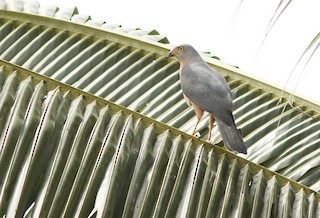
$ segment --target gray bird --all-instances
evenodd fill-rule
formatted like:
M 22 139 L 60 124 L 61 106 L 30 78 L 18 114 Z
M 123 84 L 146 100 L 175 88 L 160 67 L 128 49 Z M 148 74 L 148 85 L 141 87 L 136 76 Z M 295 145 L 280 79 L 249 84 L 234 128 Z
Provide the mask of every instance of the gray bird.
M 186 101 L 188 105 L 193 107 L 197 116 L 197 121 L 192 134 L 195 134 L 197 126 L 203 116 L 204 110 L 210 114 L 210 119 L 208 141 L 211 139 L 211 134 L 214 122 L 216 121 L 224 143 L 228 149 L 237 153 L 241 153 L 248 154 L 242 138 L 235 124 L 232 112 L 233 108 L 232 94 L 229 86 L 225 80 L 217 70 L 209 66 L 192 46 L 186 44 L 175 47 L 168 54 L 169 57 L 175 57 L 180 63 L 180 75 L 181 87 Z

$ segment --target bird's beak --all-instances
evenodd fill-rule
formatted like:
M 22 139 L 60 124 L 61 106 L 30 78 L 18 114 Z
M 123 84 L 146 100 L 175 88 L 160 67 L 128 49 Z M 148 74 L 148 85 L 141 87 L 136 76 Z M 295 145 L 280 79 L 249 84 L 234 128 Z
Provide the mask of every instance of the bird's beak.
M 168 53 L 168 57 L 174 57 L 176 54 L 177 53 L 176 50 L 172 49 L 174 50 L 172 50 Z

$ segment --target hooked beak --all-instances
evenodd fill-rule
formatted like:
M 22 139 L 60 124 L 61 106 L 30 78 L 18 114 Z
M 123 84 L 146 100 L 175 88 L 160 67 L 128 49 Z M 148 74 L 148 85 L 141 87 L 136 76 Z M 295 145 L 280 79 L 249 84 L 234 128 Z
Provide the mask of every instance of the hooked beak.
M 177 54 L 176 50 L 172 49 L 174 50 L 172 50 L 168 53 L 168 57 L 173 57 Z

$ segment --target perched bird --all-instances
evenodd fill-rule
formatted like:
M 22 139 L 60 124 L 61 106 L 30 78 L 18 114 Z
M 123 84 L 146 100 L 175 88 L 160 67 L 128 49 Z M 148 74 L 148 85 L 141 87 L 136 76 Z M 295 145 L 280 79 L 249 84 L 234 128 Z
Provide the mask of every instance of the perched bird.
M 237 153 L 241 153 L 248 154 L 242 138 L 236 126 L 232 112 L 233 108 L 232 94 L 229 86 L 226 81 L 217 70 L 209 66 L 192 46 L 185 44 L 176 47 L 171 50 L 168 55 L 170 57 L 175 57 L 180 63 L 180 77 L 181 87 L 186 101 L 189 106 L 193 106 L 195 112 L 197 116 L 197 121 L 192 134 L 195 135 L 197 126 L 203 115 L 204 111 L 208 112 L 210 116 L 209 132 L 208 137 L 209 142 L 211 138 L 211 134 L 214 122 L 216 121 L 224 143 L 228 149 Z

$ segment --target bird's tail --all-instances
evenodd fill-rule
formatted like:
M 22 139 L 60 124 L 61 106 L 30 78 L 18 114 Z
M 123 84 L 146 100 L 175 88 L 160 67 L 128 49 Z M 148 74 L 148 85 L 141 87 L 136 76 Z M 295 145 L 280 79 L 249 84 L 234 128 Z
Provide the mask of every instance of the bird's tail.
M 231 125 L 227 125 L 227 124 L 220 120 L 216 119 L 217 124 L 224 143 L 229 150 L 239 153 L 247 154 L 247 151 L 242 138 L 234 122 L 234 119 Z

